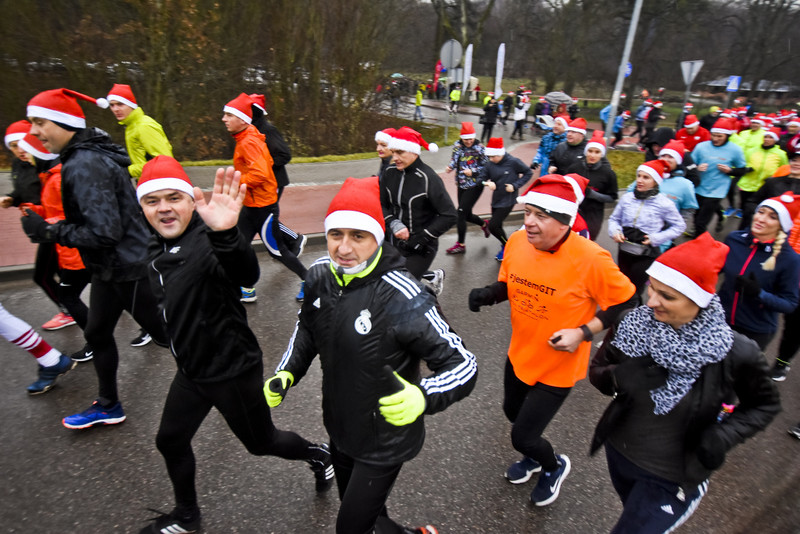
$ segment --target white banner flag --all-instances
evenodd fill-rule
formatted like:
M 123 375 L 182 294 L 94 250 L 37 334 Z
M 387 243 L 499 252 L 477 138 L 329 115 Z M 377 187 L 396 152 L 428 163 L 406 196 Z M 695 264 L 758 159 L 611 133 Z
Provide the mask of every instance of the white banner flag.
M 464 92 L 475 89 L 474 87 L 470 87 L 470 81 L 472 64 L 473 46 L 472 44 L 468 44 L 465 55 L 465 63 L 463 71 L 462 88 Z M 465 99 L 469 99 L 468 95 L 465 95 Z
M 495 97 L 499 99 L 503 92 L 501 84 L 503 75 L 505 52 L 505 43 L 501 43 L 498 49 L 494 91 Z

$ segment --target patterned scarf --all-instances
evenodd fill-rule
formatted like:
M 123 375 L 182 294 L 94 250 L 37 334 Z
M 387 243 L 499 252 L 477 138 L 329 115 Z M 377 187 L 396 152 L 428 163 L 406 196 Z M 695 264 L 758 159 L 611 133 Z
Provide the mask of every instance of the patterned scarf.
M 733 333 L 726 323 L 719 297 L 715 295 L 707 308 L 701 309 L 697 317 L 677 330 L 665 323 L 655 319 L 653 310 L 646 306 L 641 306 L 630 312 L 621 323 L 612 344 L 630 357 L 652 356 L 656 363 L 668 371 L 668 378 L 664 385 L 649 392 L 655 405 L 654 412 L 657 416 L 669 413 L 688 392 L 700 374 L 704 366 L 721 361 L 726 356 L 733 344 Z

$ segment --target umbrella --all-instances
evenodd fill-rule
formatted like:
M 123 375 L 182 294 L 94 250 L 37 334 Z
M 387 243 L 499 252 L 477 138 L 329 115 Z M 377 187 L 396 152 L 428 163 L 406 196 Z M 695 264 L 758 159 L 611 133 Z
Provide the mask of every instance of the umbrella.
M 560 91 L 552 91 L 554 92 L 547 93 L 544 97 L 547 102 L 552 105 L 568 104 L 572 104 L 572 98 L 564 92 Z
M 391 75 L 392 78 L 400 78 L 404 77 L 403 74 L 396 72 Z

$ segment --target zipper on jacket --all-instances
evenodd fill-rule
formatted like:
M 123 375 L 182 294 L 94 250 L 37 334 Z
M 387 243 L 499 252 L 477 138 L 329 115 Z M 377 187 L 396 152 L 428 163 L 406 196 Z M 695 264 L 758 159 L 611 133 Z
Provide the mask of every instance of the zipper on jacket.
M 757 245 L 751 245 L 751 253 L 745 261 L 741 270 L 738 274 L 743 275 L 748 267 L 750 262 L 754 256 L 757 249 Z M 733 304 L 732 307 L 730 324 L 733 325 L 735 324 L 735 317 L 737 305 L 739 298 L 739 292 L 737 289 L 734 294 Z

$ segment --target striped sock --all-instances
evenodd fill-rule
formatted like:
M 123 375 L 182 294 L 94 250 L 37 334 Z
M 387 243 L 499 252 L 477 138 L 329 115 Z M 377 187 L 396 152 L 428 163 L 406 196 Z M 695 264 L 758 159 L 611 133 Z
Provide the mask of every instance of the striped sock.
M 34 356 L 39 364 L 45 367 L 49 367 L 58 364 L 61 353 L 48 344 L 42 337 L 31 328 L 25 332 L 20 336 L 11 342 L 27 351 Z

